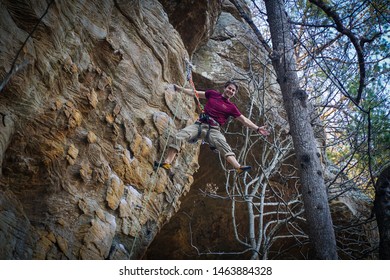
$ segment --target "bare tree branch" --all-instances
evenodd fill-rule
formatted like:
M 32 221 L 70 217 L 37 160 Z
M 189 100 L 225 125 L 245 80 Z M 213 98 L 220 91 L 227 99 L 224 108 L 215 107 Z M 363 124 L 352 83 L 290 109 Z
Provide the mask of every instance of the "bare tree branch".
M 357 105 L 360 103 L 365 85 L 365 78 L 366 74 L 364 52 L 363 47 L 364 43 L 360 42 L 358 37 L 349 29 L 345 27 L 340 17 L 336 11 L 335 11 L 322 0 L 308 0 L 313 4 L 321 9 L 331 18 L 332 18 L 336 25 L 336 29 L 341 33 L 347 36 L 353 44 L 357 54 L 358 59 L 360 79 L 359 80 L 359 86 L 356 97 L 351 100 Z
M 262 44 L 265 49 L 269 54 L 272 52 L 272 48 L 269 46 L 267 42 L 264 38 L 262 34 L 253 21 L 244 11 L 240 4 L 235 0 L 231 0 L 231 1 L 235 6 L 239 12 L 241 16 L 248 24 L 254 32 L 259 40 Z

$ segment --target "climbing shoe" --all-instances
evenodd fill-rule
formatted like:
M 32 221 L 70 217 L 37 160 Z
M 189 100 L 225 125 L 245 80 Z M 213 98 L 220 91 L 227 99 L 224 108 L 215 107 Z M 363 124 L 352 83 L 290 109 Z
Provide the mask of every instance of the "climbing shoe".
M 154 164 L 154 171 L 155 171 L 160 167 L 168 171 L 172 170 L 171 169 L 171 164 L 167 163 L 159 163 L 155 161 Z
M 237 173 L 240 175 L 246 173 L 244 172 L 249 172 L 251 170 L 251 166 L 241 166 L 238 168 L 236 168 Z

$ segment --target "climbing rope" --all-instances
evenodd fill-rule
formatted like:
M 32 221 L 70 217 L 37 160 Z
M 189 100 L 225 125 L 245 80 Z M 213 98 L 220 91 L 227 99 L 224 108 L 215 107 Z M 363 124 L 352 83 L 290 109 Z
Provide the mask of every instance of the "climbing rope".
M 28 35 L 22 44 L 12 62 L 10 69 L 3 79 L 0 84 L 0 92 L 3 92 L 2 91 L 9 81 L 13 75 L 28 64 L 31 63 L 27 60 L 24 60 L 20 65 L 16 65 L 18 59 L 28 41 L 32 36 L 41 22 L 48 12 L 50 7 L 54 2 L 54 0 L 51 0 L 49 4 L 47 5 L 46 9 L 42 15 L 38 20 L 32 29 L 28 34 Z
M 147 204 L 149 202 L 152 191 L 154 191 L 156 181 L 155 181 L 157 173 L 158 173 L 158 167 L 155 171 L 154 169 L 152 176 L 151 175 L 149 182 L 145 185 L 147 186 L 151 183 L 152 187 L 150 188 L 149 189 L 145 198 L 139 209 L 138 221 L 140 220 L 141 212 Z M 188 82 L 192 83 L 193 86 L 192 77 L 192 70 L 193 66 L 186 58 L 185 60 L 186 76 L 186 80 L 183 86 L 184 87 L 186 86 Z M 164 155 L 169 143 L 169 137 L 170 139 L 171 130 L 168 122 L 166 130 L 167 132 L 167 136 L 166 141 L 164 146 L 159 160 L 158 163 L 161 163 L 164 158 Z M 141 224 L 138 232 L 137 230 L 137 234 L 134 239 L 130 253 L 130 258 L 132 255 L 134 250 L 135 244 L 136 244 L 138 239 L 141 232 L 142 227 Z M 176 117 L 179 112 L 179 107 L 180 109 L 184 98 L 180 98 L 173 115 L 173 124 L 175 121 Z M 198 102 L 199 100 L 199 95 L 198 97 Z M 195 88 L 194 86 L 194 89 L 196 92 Z

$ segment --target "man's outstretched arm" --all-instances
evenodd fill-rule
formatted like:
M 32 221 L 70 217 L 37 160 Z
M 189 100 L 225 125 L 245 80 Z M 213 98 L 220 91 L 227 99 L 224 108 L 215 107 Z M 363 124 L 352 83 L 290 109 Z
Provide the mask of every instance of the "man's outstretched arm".
M 191 88 L 190 89 L 182 87 L 178 85 L 174 84 L 173 86 L 174 86 L 175 91 L 182 92 L 190 96 L 195 96 L 195 90 Z M 204 91 L 200 91 L 196 90 L 197 93 L 199 98 L 207 98 L 205 97 L 205 93 Z
M 269 131 L 267 130 L 266 126 L 259 126 L 255 124 L 249 119 L 243 115 L 241 115 L 235 119 L 237 119 L 239 121 L 246 127 L 250 128 L 265 136 L 269 135 Z

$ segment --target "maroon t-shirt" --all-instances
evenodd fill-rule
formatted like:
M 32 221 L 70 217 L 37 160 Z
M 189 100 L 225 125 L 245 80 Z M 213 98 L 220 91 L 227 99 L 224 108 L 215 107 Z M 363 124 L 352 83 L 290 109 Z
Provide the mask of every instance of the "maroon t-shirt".
M 222 94 L 214 90 L 208 90 L 204 93 L 207 99 L 207 102 L 204 108 L 205 113 L 206 113 L 216 121 L 222 126 L 226 123 L 227 119 L 231 116 L 235 118 L 239 117 L 241 114 L 235 104 L 230 101 L 226 98 L 222 96 Z

